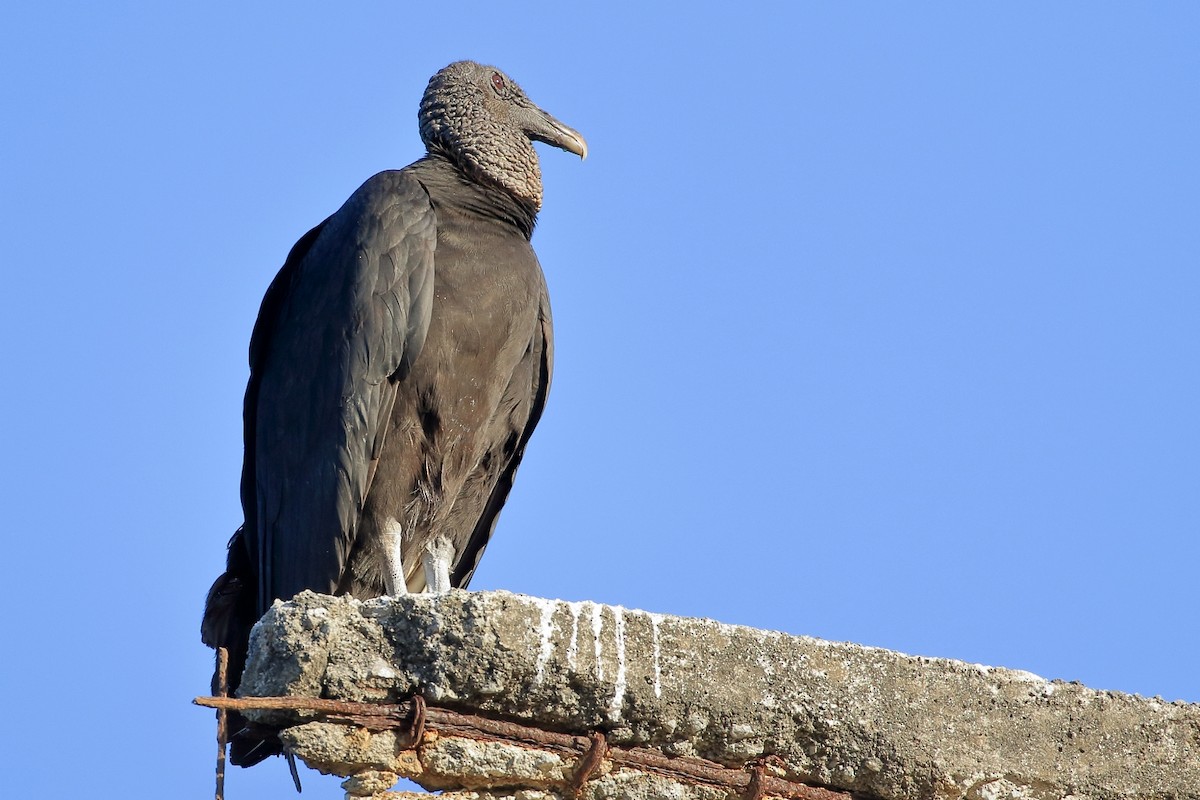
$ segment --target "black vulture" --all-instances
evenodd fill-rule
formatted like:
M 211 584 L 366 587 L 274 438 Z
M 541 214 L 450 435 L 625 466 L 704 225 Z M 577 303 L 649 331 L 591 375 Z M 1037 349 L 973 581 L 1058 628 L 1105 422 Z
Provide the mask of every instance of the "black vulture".
M 545 279 L 530 242 L 543 194 L 535 140 L 585 157 L 584 138 L 534 105 L 516 83 L 494 67 L 461 60 L 433 75 L 419 107 L 419 128 L 428 153 L 410 166 L 371 176 L 337 211 L 299 239 L 266 292 L 250 343 L 250 376 L 244 400 L 244 458 L 241 487 L 244 522 L 228 544 L 227 568 L 209 591 L 201 630 L 204 643 L 230 651 L 229 683 L 236 690 L 244 666 L 250 628 L 275 600 L 306 590 L 364 598 L 467 586 L 496 524 L 527 442 L 542 413 L 552 375 L 552 324 Z M 232 741 L 231 761 L 248 766 L 278 751 L 278 742 L 246 728 Z

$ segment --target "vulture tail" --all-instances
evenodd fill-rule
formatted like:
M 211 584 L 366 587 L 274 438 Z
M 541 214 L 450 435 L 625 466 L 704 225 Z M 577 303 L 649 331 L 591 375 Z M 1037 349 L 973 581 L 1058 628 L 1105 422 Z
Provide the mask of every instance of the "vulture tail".
M 243 531 L 240 527 L 229 542 L 226 571 L 216 579 L 207 596 L 201 628 L 202 642 L 215 649 L 223 647 L 230 653 L 227 675 L 228 692 L 231 696 L 236 694 L 246 662 L 250 632 L 258 617 L 256 611 L 257 586 L 243 537 Z M 281 743 L 271 730 L 254 725 L 237 712 L 229 711 L 227 718 L 230 741 L 230 762 L 247 768 L 281 752 Z M 219 694 L 218 678 L 215 669 L 211 685 L 213 695 Z

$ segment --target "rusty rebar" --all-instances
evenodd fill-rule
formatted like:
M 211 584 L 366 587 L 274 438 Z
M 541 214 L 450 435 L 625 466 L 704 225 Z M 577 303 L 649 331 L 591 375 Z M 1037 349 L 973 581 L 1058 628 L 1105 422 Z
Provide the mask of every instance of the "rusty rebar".
M 201 706 L 234 710 L 287 710 L 314 713 L 332 722 L 355 725 L 372 730 L 398 729 L 407 732 L 414 731 L 418 706 L 424 706 L 422 731 L 485 741 L 497 741 L 574 756 L 578 759 L 575 776 L 599 749 L 595 738 L 563 733 L 427 705 L 423 700 L 386 704 L 299 697 L 252 697 L 248 698 L 198 697 L 193 701 Z M 750 772 L 693 756 L 670 756 L 650 748 L 611 746 L 605 742 L 603 755 L 587 768 L 584 784 L 605 759 L 615 766 L 638 770 L 694 785 L 706 785 L 726 790 L 737 796 L 779 797 L 791 800 L 849 800 L 851 794 L 768 774 L 765 768 L 757 768 Z M 418 747 L 421 742 L 417 740 L 408 745 L 410 749 Z

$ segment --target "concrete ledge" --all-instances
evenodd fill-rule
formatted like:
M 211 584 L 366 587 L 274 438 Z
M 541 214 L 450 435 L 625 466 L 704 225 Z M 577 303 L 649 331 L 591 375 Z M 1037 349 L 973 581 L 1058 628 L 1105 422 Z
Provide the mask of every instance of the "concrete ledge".
M 242 695 L 291 695 L 392 703 L 418 691 L 431 703 L 516 720 L 548 729 L 581 733 L 600 727 L 613 745 L 652 746 L 672 755 L 697 755 L 735 768 L 766 754 L 777 755 L 788 777 L 881 799 L 1106 798 L 1200 798 L 1200 706 L 1095 690 L 1019 672 L 691 619 L 659 615 L 590 603 L 566 603 L 504 593 L 456 592 L 360 602 L 305 593 L 288 603 L 277 603 L 255 629 Z M 522 787 L 549 798 L 563 765 L 511 754 L 514 775 L 529 769 L 548 778 L 540 783 L 504 775 L 505 765 L 476 769 L 467 756 L 447 757 L 436 768 L 405 763 L 395 740 L 312 721 L 284 733 L 288 747 L 315 766 L 363 780 L 368 795 L 391 774 L 409 774 L 429 788 L 470 790 L 462 796 L 515 797 L 513 791 L 488 794 L 488 789 Z M 593 796 L 690 796 L 664 786 L 640 795 L 627 786 Z M 295 716 L 259 711 L 261 721 L 295 725 Z M 498 750 L 483 748 L 477 758 L 495 760 Z

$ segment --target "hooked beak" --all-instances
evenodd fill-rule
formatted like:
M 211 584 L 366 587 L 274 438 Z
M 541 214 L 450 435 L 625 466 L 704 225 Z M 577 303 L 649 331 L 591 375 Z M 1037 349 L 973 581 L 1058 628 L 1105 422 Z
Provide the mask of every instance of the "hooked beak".
M 526 121 L 525 132 L 531 139 L 545 143 L 580 156 L 581 160 L 586 159 L 588 148 L 585 140 L 578 132 L 559 121 L 552 116 L 538 108 L 532 108 Z

